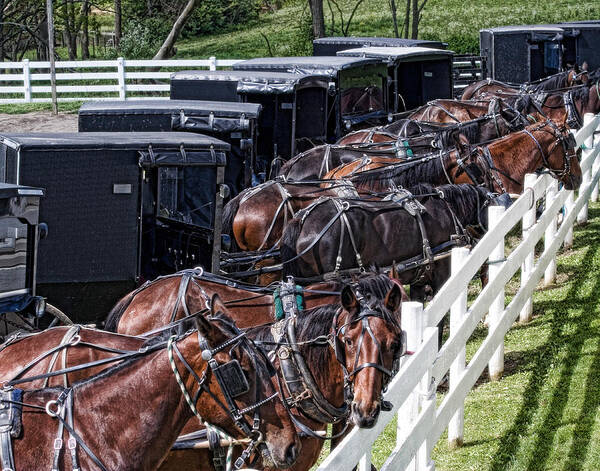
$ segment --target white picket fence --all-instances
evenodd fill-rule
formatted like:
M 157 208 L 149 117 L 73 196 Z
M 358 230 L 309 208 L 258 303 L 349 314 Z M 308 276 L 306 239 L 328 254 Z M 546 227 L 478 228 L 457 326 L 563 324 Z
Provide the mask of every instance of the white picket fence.
M 361 471 L 370 470 L 371 447 L 387 425 L 397 414 L 396 446 L 383 465 L 382 471 L 401 470 L 435 470 L 430 453 L 444 431 L 448 428 L 448 439 L 451 445 L 460 445 L 463 439 L 465 398 L 488 365 L 491 380 L 500 380 L 504 364 L 504 336 L 518 317 L 523 324 L 532 318 L 532 294 L 543 275 L 546 286 L 554 281 L 556 273 L 556 255 L 561 245 L 568 247 L 573 244 L 573 224 L 587 222 L 587 203 L 598 199 L 598 181 L 600 177 L 600 144 L 594 145 L 594 132 L 600 130 L 600 116 L 586 115 L 584 127 L 575 134 L 577 143 L 582 146 L 582 161 L 583 181 L 576 200 L 573 191 L 558 190 L 558 182 L 548 175 L 527 175 L 523 194 L 506 210 L 501 207 L 489 207 L 490 230 L 470 252 L 467 248 L 455 248 L 452 254 L 452 276 L 425 309 L 420 303 L 410 302 L 402 305 L 402 324 L 408 335 L 408 350 L 415 352 L 405 360 L 399 372 L 390 383 L 384 398 L 395 405 L 391 412 L 382 412 L 375 427 L 371 429 L 353 429 L 345 439 L 324 461 L 317 470 L 351 471 L 358 463 Z M 488 312 L 488 335 L 469 362 L 465 365 L 465 347 L 468 339 Z M 467 309 L 467 287 L 485 261 L 489 261 L 489 282 Z M 522 241 L 505 256 L 505 235 L 521 222 L 523 233 Z M 437 323 L 450 311 L 450 336 L 438 351 Z M 520 268 L 521 272 L 520 287 L 509 304 L 505 307 L 505 286 Z M 436 390 L 438 384 L 449 370 L 449 389 L 440 405 L 436 407 Z M 534 259 L 535 245 L 543 236 L 545 249 L 538 259 Z M 544 199 L 545 211 L 536 220 L 536 203 Z M 557 226 L 560 213 L 563 221 Z
M 120 58 L 113 60 L 85 61 L 56 61 L 56 68 L 58 102 L 95 100 L 158 99 L 167 99 L 170 87 L 169 80 L 171 73 L 177 70 L 206 68 L 212 70 L 222 67 L 230 67 L 241 60 L 217 60 L 214 56 L 206 60 L 127 60 Z M 50 63 L 45 61 L 30 61 L 26 59 L 21 62 L 0 62 L 0 100 L 0 104 L 44 102 L 51 102 Z

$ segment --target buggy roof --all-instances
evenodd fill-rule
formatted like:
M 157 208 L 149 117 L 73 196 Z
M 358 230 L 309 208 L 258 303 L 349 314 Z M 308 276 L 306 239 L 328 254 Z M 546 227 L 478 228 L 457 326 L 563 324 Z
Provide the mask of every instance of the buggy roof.
M 218 139 L 200 134 L 181 132 L 84 132 L 80 133 L 34 133 L 0 134 L 0 142 L 11 148 L 41 151 L 53 151 L 57 149 L 82 150 L 116 149 L 121 150 L 147 150 L 150 145 L 155 149 L 178 150 L 183 145 L 186 150 L 196 150 L 200 151 L 212 148 L 217 151 L 230 151 L 230 145 Z
M 92 114 L 96 115 L 101 114 L 111 115 L 116 114 L 144 114 L 142 115 L 173 113 L 178 113 L 182 111 L 191 116 L 207 116 L 212 113 L 216 117 L 228 117 L 237 118 L 243 115 L 247 118 L 258 118 L 262 107 L 260 104 L 236 102 L 201 101 L 199 100 L 129 100 L 125 101 L 99 101 L 85 102 L 81 107 L 79 111 L 80 115 Z
M 323 74 L 315 75 L 298 74 L 281 71 L 232 70 L 211 71 L 201 70 L 197 71 L 184 71 L 176 72 L 171 75 L 171 81 L 175 81 L 179 80 L 186 81 L 220 81 L 237 82 L 237 88 L 240 93 L 292 93 L 297 87 L 313 87 L 328 88 L 329 77 Z
M 488 31 L 494 33 L 500 32 L 507 33 L 514 33 L 516 34 L 525 32 L 548 33 L 561 33 L 564 31 L 560 27 L 552 25 L 522 25 L 518 26 L 503 26 L 492 28 L 486 28 L 479 31 Z
M 248 60 L 237 63 L 233 65 L 234 70 L 262 70 L 283 71 L 304 74 L 309 74 L 326 75 L 330 77 L 337 77 L 339 71 L 342 70 L 356 67 L 382 64 L 382 60 L 375 58 L 347 57 L 338 56 L 302 56 L 298 57 L 280 57 L 258 58 Z
M 392 62 L 400 61 L 407 58 L 420 58 L 433 60 L 443 57 L 450 57 L 454 55 L 453 51 L 422 47 L 371 47 L 355 48 L 337 52 L 337 56 L 370 57 L 374 57 L 383 59 Z
M 417 39 L 394 38 L 384 37 L 327 37 L 313 40 L 313 44 L 335 44 L 364 46 L 382 46 L 405 47 L 415 46 L 434 47 L 446 46 L 447 44 L 440 41 L 436 41 Z
M 31 187 L 27 186 L 4 183 L 0 183 L 0 199 L 5 199 L 13 197 L 26 196 L 44 196 L 44 190 L 40 188 Z

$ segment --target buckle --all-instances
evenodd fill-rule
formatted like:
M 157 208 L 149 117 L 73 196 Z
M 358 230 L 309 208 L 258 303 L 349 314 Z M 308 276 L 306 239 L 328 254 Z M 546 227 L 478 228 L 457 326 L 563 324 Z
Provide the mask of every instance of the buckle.
M 54 440 L 53 449 L 57 451 L 62 449 L 63 445 L 63 441 L 61 438 L 57 438 Z
M 234 469 L 241 469 L 243 465 L 244 467 L 245 461 L 245 460 L 241 455 L 234 463 Z
M 76 442 L 75 438 L 71 437 L 68 439 L 68 443 L 67 445 L 69 450 L 75 450 L 77 446 L 77 442 Z

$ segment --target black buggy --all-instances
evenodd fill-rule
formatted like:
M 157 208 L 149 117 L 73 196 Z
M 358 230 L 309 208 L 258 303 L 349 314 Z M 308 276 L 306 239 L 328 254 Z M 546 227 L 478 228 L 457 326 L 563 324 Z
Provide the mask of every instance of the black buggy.
M 328 76 L 330 99 L 328 105 L 328 128 L 327 137 L 329 142 L 334 142 L 353 129 L 368 127 L 384 123 L 388 119 L 387 94 L 387 64 L 380 59 L 370 58 L 327 56 L 317 57 L 276 57 L 251 59 L 234 64 L 234 70 L 284 72 L 306 75 Z
M 79 132 L 157 132 L 180 131 L 198 133 L 215 137 L 229 143 L 231 148 L 228 158 L 224 179 L 231 192 L 231 197 L 236 195 L 243 189 L 252 185 L 252 170 L 256 164 L 256 154 L 258 123 L 262 105 L 250 103 L 222 102 L 187 100 L 129 100 L 127 101 L 105 101 L 84 103 L 79 110 Z
M 226 191 L 223 179 L 229 145 L 215 138 L 189 133 L 76 133 L 54 134 L 13 134 L 0 136 L 0 167 L 5 181 L 44 187 L 47 193 L 40 211 L 40 220 L 48 224 L 48 235 L 38 249 L 37 294 L 44 296 L 79 321 L 93 320 L 108 311 L 118 298 L 145 280 L 184 268 L 201 265 L 207 268 L 218 268 L 220 248 L 220 230 L 222 206 Z
M 40 199 L 45 195 L 43 189 L 4 183 L 0 183 L 0 342 L 8 332 L 16 329 L 32 330 L 58 322 L 70 323 L 70 321 L 61 311 L 46 303 L 44 299 L 36 294 L 36 277 L 38 242 L 41 236 L 45 235 L 46 227 L 39 224 Z
M 385 61 L 388 67 L 388 112 L 397 113 L 416 108 L 434 99 L 453 97 L 453 51 L 423 47 L 379 47 L 371 46 L 338 51 L 337 56 L 376 58 Z
M 272 162 L 277 159 L 287 160 L 300 152 L 319 144 L 326 142 L 329 77 L 320 75 L 309 75 L 273 72 L 239 71 L 186 71 L 174 73 L 171 77 L 171 100 L 212 100 L 261 104 L 262 110 L 258 121 L 257 154 L 254 167 L 254 184 L 268 178 Z M 221 106 L 217 102 L 213 102 L 215 107 Z
M 330 37 L 320 38 L 313 40 L 313 56 L 332 56 L 337 54 L 337 52 L 349 49 L 364 47 L 420 47 L 440 49 L 446 49 L 447 43 L 437 41 L 418 39 L 395 38 L 381 37 L 356 37 L 351 36 L 347 37 Z

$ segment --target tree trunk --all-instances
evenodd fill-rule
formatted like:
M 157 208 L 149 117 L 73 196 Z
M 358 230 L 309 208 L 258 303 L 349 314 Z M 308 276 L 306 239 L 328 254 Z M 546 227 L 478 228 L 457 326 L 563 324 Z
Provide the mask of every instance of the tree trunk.
M 417 39 L 418 37 L 419 15 L 419 9 L 418 0 L 413 0 L 412 3 L 412 27 L 411 38 L 413 39 Z
M 308 0 L 311 12 L 313 29 L 313 34 L 314 38 L 320 38 L 325 36 L 325 28 L 323 8 L 323 0 Z
M 82 32 L 81 49 L 81 54 L 82 60 L 86 60 L 90 58 L 89 47 L 89 9 L 89 0 L 83 0 L 82 5 L 81 13 L 82 17 L 82 24 L 81 28 Z
M 115 19 L 114 22 L 114 30 L 115 35 L 114 44 L 115 48 L 119 47 L 122 34 L 122 13 L 121 0 L 114 0 Z
M 397 9 L 396 5 L 395 0 L 390 0 L 390 6 L 392 17 L 394 32 L 395 37 L 399 39 L 399 33 L 397 19 Z
M 404 39 L 409 37 L 410 17 L 410 12 L 411 0 L 406 0 L 405 18 L 404 19 L 403 35 Z
M 152 60 L 162 60 L 174 56 L 174 46 L 185 24 L 192 14 L 196 6 L 197 0 L 188 0 L 188 2 L 183 10 L 173 25 L 172 29 L 157 53 Z

